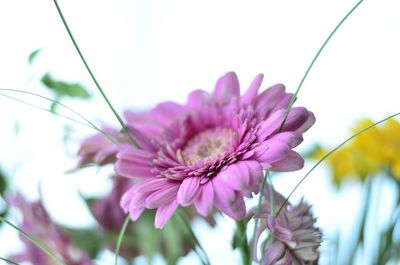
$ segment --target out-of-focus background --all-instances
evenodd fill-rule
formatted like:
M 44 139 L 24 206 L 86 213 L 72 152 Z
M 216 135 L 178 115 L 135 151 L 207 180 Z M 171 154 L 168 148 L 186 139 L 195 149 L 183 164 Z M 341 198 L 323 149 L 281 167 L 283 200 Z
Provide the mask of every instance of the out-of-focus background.
M 60 6 L 90 66 L 117 110 L 150 108 L 160 101 L 170 100 L 184 102 L 188 93 L 199 87 L 211 92 L 217 78 L 228 71 L 236 71 L 244 91 L 255 74 L 265 73 L 263 88 L 278 82 L 285 84 L 288 91 L 294 91 L 314 55 L 330 32 L 345 14 L 357 1 L 340 0 L 320 1 L 314 0 L 298 1 L 131 1 L 59 0 Z M 304 144 L 297 150 L 307 152 L 317 142 L 332 146 L 337 145 L 347 137 L 354 122 L 366 116 L 377 120 L 399 111 L 400 67 L 400 3 L 395 0 L 366 0 L 340 29 L 325 49 L 306 80 L 296 103 L 306 107 L 315 113 L 318 122 L 305 134 Z M 10 177 L 11 189 L 19 191 L 29 198 L 37 198 L 39 185 L 45 205 L 56 222 L 81 227 L 92 225 L 94 221 L 80 198 L 80 194 L 106 194 L 112 186 L 108 176 L 111 168 L 99 171 L 93 168 L 74 173 L 65 173 L 76 165 L 77 160 L 75 156 L 80 140 L 94 132 L 85 127 L 4 97 L 0 97 L 0 148 L 0 167 Z M 82 83 L 90 92 L 93 97 L 89 101 L 63 100 L 65 104 L 97 124 L 109 123 L 117 126 L 117 122 L 99 94 L 79 58 L 63 26 L 52 1 L 0 0 L 0 88 L 23 89 L 51 97 L 51 93 L 42 86 L 38 80 L 45 71 L 59 79 Z M 291 198 L 296 201 L 303 196 L 311 203 L 325 236 L 322 251 L 321 265 L 329 258 L 328 245 L 338 229 L 345 235 L 350 233 L 362 198 L 360 184 L 346 182 L 339 193 L 332 185 L 325 166 L 319 166 Z M 220 217 L 218 226 L 210 230 L 202 220 L 195 221 L 195 230 L 214 264 L 238 264 L 240 259 L 229 248 L 234 224 Z M 287 195 L 314 162 L 308 162 L 303 170 L 293 173 L 276 175 L 273 180 L 276 189 Z M 3 225 L 0 230 L 0 257 L 17 252 L 21 245 L 16 232 Z M 384 222 L 385 208 L 392 203 L 391 187 L 383 182 L 381 196 L 376 196 L 381 213 L 377 214 L 377 223 Z M 7 92 L 7 94 L 47 108 L 50 103 L 25 95 Z M 113 258 L 112 253 L 104 252 L 99 259 L 99 264 L 110 264 Z M 28 63 L 28 55 L 38 48 L 42 49 L 32 65 Z M 198 260 L 192 253 L 179 264 L 194 264 Z M 359 257 L 359 264 L 366 264 L 367 257 Z M 5 203 L 0 198 L 0 208 Z

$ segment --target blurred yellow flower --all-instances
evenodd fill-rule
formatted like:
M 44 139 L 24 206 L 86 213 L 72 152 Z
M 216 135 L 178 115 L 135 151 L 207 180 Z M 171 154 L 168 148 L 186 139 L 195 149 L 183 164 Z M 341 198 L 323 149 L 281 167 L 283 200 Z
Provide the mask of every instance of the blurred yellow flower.
M 363 181 L 369 175 L 374 175 L 380 172 L 389 169 L 392 174 L 396 179 L 400 180 L 400 122 L 396 120 L 392 119 L 386 122 L 383 126 L 374 127 L 365 132 L 354 139 L 348 144 L 335 152 L 327 158 L 327 162 L 331 168 L 334 182 L 338 184 L 345 179 L 354 179 Z M 353 132 L 357 132 L 373 124 L 374 123 L 369 119 L 362 120 L 354 127 Z M 313 153 L 312 158 L 319 159 L 323 157 L 328 151 L 326 148 L 320 148 Z

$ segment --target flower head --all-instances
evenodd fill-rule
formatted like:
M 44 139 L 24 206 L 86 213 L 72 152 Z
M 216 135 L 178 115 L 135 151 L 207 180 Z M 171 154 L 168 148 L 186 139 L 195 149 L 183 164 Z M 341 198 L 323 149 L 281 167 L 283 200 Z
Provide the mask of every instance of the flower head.
M 258 74 L 244 94 L 240 95 L 239 83 L 235 73 L 229 72 L 219 79 L 212 94 L 198 89 L 189 95 L 187 103 L 183 105 L 171 102 L 161 103 L 150 111 L 139 114 L 129 112 L 125 113 L 129 130 L 139 145 L 140 149 L 129 146 L 122 147 L 117 155 L 115 170 L 118 175 L 141 180 L 129 189 L 122 198 L 121 205 L 135 221 L 145 209 L 157 209 L 155 226 L 159 228 L 163 226 L 179 205 L 186 206 L 194 204 L 200 214 L 207 215 L 214 206 L 229 216 L 237 220 L 243 218 L 246 212 L 243 196 L 250 197 L 259 190 L 263 175 L 263 170 L 282 171 L 290 171 L 302 168 L 304 159 L 292 149 L 302 141 L 302 135 L 315 121 L 314 115 L 303 107 L 296 107 L 291 110 L 283 127 L 281 127 L 292 94 L 286 93 L 283 85 L 277 84 L 258 94 L 263 76 Z
M 302 201 L 297 205 L 286 204 L 282 209 L 278 216 L 274 217 L 271 213 L 271 201 L 269 192 L 267 191 L 264 198 L 264 201 L 261 206 L 261 212 L 254 217 L 262 219 L 257 231 L 254 247 L 254 257 L 257 261 L 257 244 L 262 233 L 266 231 L 270 233 L 270 237 L 263 245 L 261 263 L 267 265 L 290 264 L 303 264 L 310 265 L 318 263 L 319 254 L 318 249 L 322 240 L 320 230 L 314 226 L 316 221 L 310 210 L 311 206 Z M 280 207 L 285 201 L 284 196 L 274 191 L 274 208 Z
M 34 238 L 39 240 L 43 244 L 48 247 L 61 257 L 64 262 L 69 265 L 91 265 L 92 263 L 87 255 L 74 247 L 69 237 L 60 230 L 51 220 L 48 214 L 40 201 L 34 202 L 28 202 L 20 195 L 8 199 L 10 204 L 18 208 L 21 212 L 24 220 L 20 226 L 22 230 L 26 232 Z M 20 253 L 9 258 L 16 262 L 30 262 L 31 264 L 52 265 L 56 264 L 56 262 L 38 247 L 26 238 L 21 236 L 21 239 L 24 244 L 24 250 Z
M 400 127 L 400 122 L 391 118 L 382 126 L 371 128 L 354 139 L 349 144 L 333 153 L 327 160 L 332 172 L 334 182 L 338 184 L 346 179 L 350 179 L 365 180 L 367 176 L 371 176 L 376 174 L 389 168 L 392 174 L 396 179 L 400 180 Z M 373 120 L 365 119 L 358 122 L 354 129 L 354 133 L 374 124 Z M 319 159 L 325 155 L 327 151 L 323 149 L 314 151 L 313 158 Z

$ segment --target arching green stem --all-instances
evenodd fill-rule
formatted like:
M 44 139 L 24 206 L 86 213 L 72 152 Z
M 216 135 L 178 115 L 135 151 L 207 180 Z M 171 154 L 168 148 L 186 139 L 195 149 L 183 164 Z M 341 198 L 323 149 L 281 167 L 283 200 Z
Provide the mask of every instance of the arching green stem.
M 269 171 L 265 171 L 264 177 L 259 191 L 259 195 L 256 210 L 256 214 L 254 215 L 258 215 L 260 213 L 262 201 L 266 184 L 269 176 Z M 250 249 L 251 252 L 256 246 L 254 246 L 255 239 L 257 230 L 258 222 L 259 218 L 255 218 L 254 225 L 253 233 L 252 238 Z M 250 258 L 251 259 L 251 256 L 250 254 Z M 250 262 L 252 261 L 250 260 Z
M 137 147 L 138 146 L 136 142 L 133 138 L 125 124 L 120 116 L 113 106 L 105 93 L 91 70 L 80 49 L 74 37 L 60 8 L 57 0 L 54 0 L 55 5 L 57 9 L 59 15 L 67 31 L 69 36 L 83 63 L 88 72 L 96 86 L 98 90 L 117 119 L 121 126 L 123 131 L 129 138 L 133 145 Z
M 352 135 L 352 136 L 348 138 L 340 144 L 323 156 L 306 174 L 297 184 L 288 196 L 280 207 L 277 213 L 278 216 L 282 209 L 286 204 L 292 195 L 303 182 L 318 165 L 319 165 L 327 158 L 344 145 L 353 139 L 370 129 L 394 117 L 400 115 L 400 112 L 397 113 L 389 116 L 365 128 Z
M 189 219 L 184 211 L 180 209 L 178 209 L 176 215 L 177 219 L 181 224 L 186 229 L 190 236 L 188 239 L 192 240 L 195 245 L 197 245 L 197 246 L 199 250 L 198 251 L 195 247 L 194 251 L 197 253 L 201 260 L 204 265 L 211 265 L 211 263 L 207 254 L 191 227 Z
M 2 260 L 9 264 L 18 265 L 19 265 L 19 264 L 15 262 L 5 258 L 1 257 L 0 256 L 0 260 Z
M 310 71 L 318 58 L 326 46 L 333 36 L 341 26 L 348 18 L 358 7 L 364 0 L 360 0 L 343 18 L 336 26 L 329 35 L 320 48 L 312 60 L 301 80 L 296 90 L 291 99 L 286 111 L 284 120 L 283 121 L 281 125 L 280 130 L 282 130 L 285 123 L 287 119 L 289 113 L 293 105 L 297 98 L 297 96 L 300 90 Z
M 10 226 L 16 230 L 31 242 L 41 249 L 42 250 L 49 256 L 58 264 L 63 265 L 67 265 L 62 260 L 62 259 L 55 254 L 47 247 L 40 243 L 27 233 L 20 228 L 1 216 L 0 217 L 0 222 L 3 222 Z
M 38 94 L 27 91 L 14 89 L 10 89 L 0 88 L 0 91 L 12 92 L 26 94 L 28 95 L 37 97 L 48 101 L 60 106 L 70 111 L 86 122 L 86 123 L 80 121 L 59 113 L 54 112 L 49 109 L 40 107 L 33 104 L 17 98 L 1 93 L 0 92 L 0 96 L 3 96 L 8 98 L 28 105 L 37 108 L 51 113 L 51 114 L 59 116 L 69 120 L 80 124 L 91 128 L 97 131 L 102 134 L 107 138 L 113 143 L 117 145 L 118 145 L 117 141 L 114 138 L 114 137 L 102 130 L 95 125 L 86 118 L 79 113 L 73 110 L 73 109 L 58 101 Z
M 130 221 L 130 216 L 129 213 L 126 217 L 124 222 L 121 228 L 116 245 L 115 252 L 115 260 L 114 264 L 117 265 L 118 265 L 118 260 L 120 248 L 122 244 L 123 239 L 128 225 Z

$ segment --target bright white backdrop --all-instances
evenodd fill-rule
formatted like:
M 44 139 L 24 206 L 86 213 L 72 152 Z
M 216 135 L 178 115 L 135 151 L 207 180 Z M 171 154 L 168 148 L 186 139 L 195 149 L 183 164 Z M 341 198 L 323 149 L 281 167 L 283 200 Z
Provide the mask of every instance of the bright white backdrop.
M 294 91 L 312 57 L 333 28 L 356 1 L 320 1 L 316 0 L 298 1 L 105 1 L 60 1 L 61 7 L 91 67 L 117 109 L 132 108 L 139 109 L 148 108 L 161 101 L 172 100 L 183 102 L 190 91 L 196 88 L 212 89 L 217 78 L 228 71 L 236 71 L 244 89 L 255 75 L 261 72 L 265 74 L 264 87 L 279 82 L 285 83 L 289 91 Z M 355 120 L 365 117 L 378 119 L 399 111 L 400 29 L 400 3 L 395 0 L 366 0 L 333 38 L 311 72 L 299 95 L 298 105 L 306 106 L 316 114 L 317 123 L 305 136 L 304 150 L 317 141 L 334 146 L 344 139 Z M 5 98 L 0 98 L 1 115 L 0 164 L 11 176 L 16 188 L 33 199 L 37 194 L 37 182 L 41 183 L 46 205 L 56 221 L 81 226 L 93 222 L 84 206 L 79 202 L 78 189 L 87 194 L 106 192 L 110 184 L 104 174 L 88 170 L 76 175 L 63 174 L 75 163 L 73 156 L 67 154 L 75 151 L 78 146 L 71 146 L 67 149 L 61 144 L 63 120 Z M 113 116 L 97 93 L 94 86 L 79 59 L 59 19 L 52 1 L 0 0 L 0 87 L 29 90 L 45 94 L 45 90 L 29 80 L 48 70 L 61 79 L 81 82 L 90 88 L 96 96 L 90 103 L 65 102 L 93 121 L 106 121 L 117 124 Z M 349 185 L 339 197 L 331 188 L 325 169 L 316 170 L 294 196 L 294 201 L 303 195 L 313 204 L 321 226 L 330 231 L 338 225 L 350 227 L 348 220 L 358 207 L 359 187 Z M 210 231 L 199 221 L 201 239 L 215 264 L 240 262 L 229 250 L 230 223 L 224 222 L 217 229 Z M 0 257 L 19 248 L 16 233 L 2 227 L 0 231 Z M 276 180 L 276 188 L 287 194 L 304 173 L 303 171 L 286 175 Z M 27 65 L 27 56 L 35 48 L 44 48 L 33 67 Z M 92 132 L 76 125 L 76 141 Z M 14 134 L 16 121 L 20 127 L 18 137 Z M 193 258 L 180 263 L 193 264 Z M 35 103 L 47 106 L 44 102 Z

